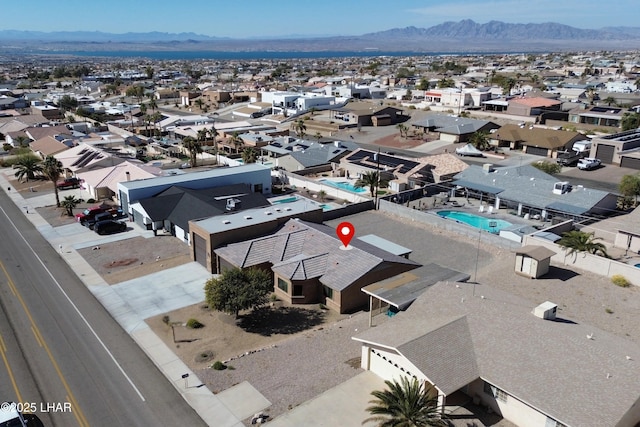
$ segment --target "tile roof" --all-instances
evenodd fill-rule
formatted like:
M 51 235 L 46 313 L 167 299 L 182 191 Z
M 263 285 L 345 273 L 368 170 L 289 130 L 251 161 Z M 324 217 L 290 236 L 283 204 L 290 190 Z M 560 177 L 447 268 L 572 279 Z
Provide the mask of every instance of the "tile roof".
M 537 304 L 482 284 L 440 282 L 426 290 L 406 312 L 402 312 L 390 320 L 355 337 L 356 340 L 396 349 L 409 358 L 429 378 L 433 377 L 441 390 L 457 390 L 461 382 L 481 378 L 500 388 L 524 403 L 567 425 L 588 426 L 618 425 L 638 401 L 640 394 L 640 347 L 634 343 L 587 325 L 560 318 L 556 321 L 544 320 L 533 315 L 532 311 Z M 467 356 L 475 357 L 475 368 Z
M 345 289 L 362 276 L 375 269 L 380 269 L 393 264 L 404 264 L 408 270 L 420 266 L 413 261 L 389 253 L 381 249 L 361 241 L 352 240 L 352 250 L 340 250 L 342 244 L 337 237 L 333 228 L 327 226 L 291 219 L 278 232 L 272 235 L 243 242 L 231 244 L 215 250 L 215 253 L 233 264 L 244 268 L 268 262 L 272 264 L 274 271 L 295 279 L 306 277 L 319 277 L 320 282 L 333 289 L 340 291 Z
M 511 103 L 515 103 L 531 107 L 548 107 L 558 105 L 563 103 L 557 100 L 540 97 L 525 97 L 523 98 L 514 98 L 508 101 Z

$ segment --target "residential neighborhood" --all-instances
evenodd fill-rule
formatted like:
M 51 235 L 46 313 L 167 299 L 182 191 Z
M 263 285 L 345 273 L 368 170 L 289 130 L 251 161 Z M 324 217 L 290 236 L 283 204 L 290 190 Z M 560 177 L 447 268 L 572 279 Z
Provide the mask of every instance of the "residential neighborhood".
M 232 427 L 264 423 L 278 426 L 379 425 L 369 419 L 372 393 L 404 378 L 430 390 L 437 419 L 454 426 L 640 426 L 640 329 L 638 323 L 640 272 L 640 54 L 636 51 L 587 51 L 579 52 L 347 57 L 343 58 L 168 61 L 133 59 L 73 61 L 53 56 L 23 64 L 0 62 L 0 182 L 5 200 L 48 242 L 50 253 L 70 268 L 86 289 L 145 354 L 205 425 Z M 342 240 L 343 227 L 352 228 L 349 243 Z

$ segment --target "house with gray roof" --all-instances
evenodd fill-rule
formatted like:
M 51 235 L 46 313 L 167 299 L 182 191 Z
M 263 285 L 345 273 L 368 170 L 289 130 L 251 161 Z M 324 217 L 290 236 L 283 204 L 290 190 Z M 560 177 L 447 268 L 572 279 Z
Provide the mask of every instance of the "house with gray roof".
M 436 134 L 437 138 L 444 141 L 454 142 L 467 142 L 471 135 L 477 132 L 484 132 L 489 133 L 491 130 L 500 128 L 499 125 L 487 120 L 474 119 L 440 114 L 432 114 L 421 120 L 411 123 L 414 128 L 420 129 L 426 133 L 431 134 Z
M 587 188 L 579 185 L 574 187 L 567 182 L 559 182 L 556 178 L 528 165 L 498 168 L 494 168 L 489 165 L 482 166 L 472 165 L 454 177 L 453 184 L 476 193 L 476 197 L 494 204 L 494 208 L 506 207 L 516 210 L 519 215 L 527 213 L 549 219 L 552 215 L 568 218 L 597 215 L 605 216 L 616 210 L 617 196 L 608 192 Z
M 557 305 L 547 302 L 539 305 L 483 284 L 440 282 L 425 290 L 408 309 L 382 324 L 356 335 L 353 339 L 362 343 L 361 366 L 387 380 L 410 377 L 430 383 L 438 390 L 440 403 L 445 404 L 449 395 L 462 393 L 477 404 L 484 405 L 516 425 L 533 427 L 564 426 L 584 427 L 617 426 L 636 426 L 640 421 L 640 347 L 634 343 L 588 325 L 557 317 Z
M 233 267 L 246 268 L 254 267 L 268 270 L 273 273 L 275 295 L 291 304 L 323 303 L 328 307 L 341 313 L 350 312 L 365 306 L 368 301 L 367 295 L 361 291 L 364 286 L 419 267 L 418 263 L 386 251 L 369 243 L 356 239 L 345 250 L 332 227 L 293 219 L 286 222 L 278 232 L 266 236 L 228 245 L 215 250 L 218 267 L 222 270 Z

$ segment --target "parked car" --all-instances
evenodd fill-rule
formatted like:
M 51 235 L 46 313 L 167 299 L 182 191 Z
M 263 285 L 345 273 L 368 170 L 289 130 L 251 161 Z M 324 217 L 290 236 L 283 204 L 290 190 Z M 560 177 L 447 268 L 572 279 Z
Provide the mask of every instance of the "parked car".
M 577 167 L 582 170 L 591 170 L 596 168 L 600 166 L 601 164 L 601 160 L 596 158 L 583 158 L 578 161 Z
M 86 220 L 82 222 L 82 226 L 83 225 L 90 228 L 90 229 L 94 229 L 95 224 L 98 222 L 111 219 L 115 219 L 112 213 L 107 211 L 97 214 L 91 219 Z
M 63 180 L 56 183 L 56 185 L 58 189 L 79 188 L 81 183 L 81 182 L 78 178 L 72 177 L 74 178 L 67 178 Z
M 105 220 L 97 222 L 94 226 L 94 230 L 97 234 L 102 235 L 109 234 L 126 231 L 127 227 L 126 222 L 110 219 L 109 220 Z
M 95 216 L 99 214 L 107 211 L 107 208 L 99 206 L 95 206 L 86 209 L 82 212 L 75 215 L 77 221 L 84 225 L 85 222 L 92 220 Z

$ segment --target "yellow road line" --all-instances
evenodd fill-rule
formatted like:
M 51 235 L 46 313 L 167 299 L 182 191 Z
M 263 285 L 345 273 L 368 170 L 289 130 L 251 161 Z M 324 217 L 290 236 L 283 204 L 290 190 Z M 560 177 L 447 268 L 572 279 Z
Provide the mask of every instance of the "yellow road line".
M 16 394 L 17 402 L 23 402 L 21 394 L 11 368 L 8 360 L 5 353 L 7 349 L 3 339 L 0 334 L 0 353 L 7 370 L 9 377 L 13 387 Z
M 24 300 L 18 291 L 11 277 L 8 273 L 3 263 L 0 260 L 0 267 L 7 278 L 9 284 L 24 310 L 31 324 L 32 329 L 39 343 L 45 350 L 55 370 L 67 393 L 67 399 L 71 404 L 73 414 L 81 427 L 88 427 L 89 425 L 76 400 L 57 362 L 53 356 L 50 350 L 38 328 Z

